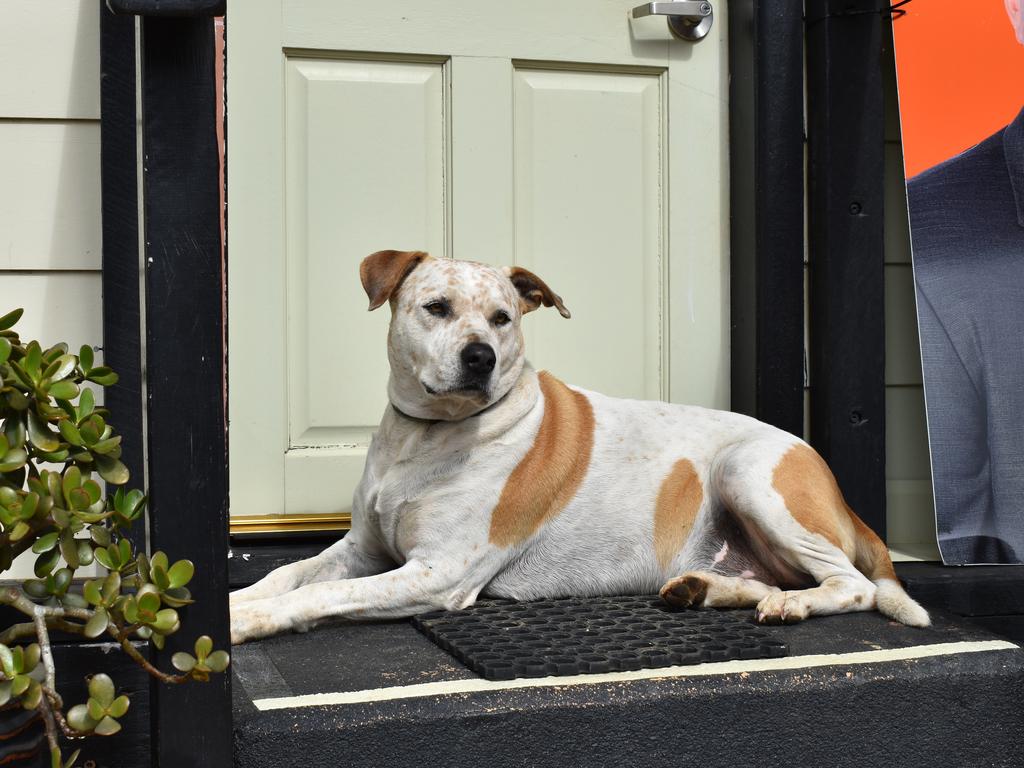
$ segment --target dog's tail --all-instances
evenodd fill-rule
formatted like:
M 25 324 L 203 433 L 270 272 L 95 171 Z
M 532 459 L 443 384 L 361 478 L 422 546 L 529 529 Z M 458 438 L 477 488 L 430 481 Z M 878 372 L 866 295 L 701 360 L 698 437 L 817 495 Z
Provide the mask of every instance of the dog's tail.
M 884 615 L 908 626 L 923 627 L 929 626 L 931 622 L 927 611 L 907 594 L 897 578 L 886 546 L 879 538 L 853 511 L 847 509 L 856 532 L 856 552 L 853 564 L 877 586 L 875 598 L 877 610 Z

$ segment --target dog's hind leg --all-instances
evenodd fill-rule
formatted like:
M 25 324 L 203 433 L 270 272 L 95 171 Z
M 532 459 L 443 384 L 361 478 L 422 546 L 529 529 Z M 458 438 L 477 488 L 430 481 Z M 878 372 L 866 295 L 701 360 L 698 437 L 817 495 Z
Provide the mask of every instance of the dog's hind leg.
M 818 586 L 770 593 L 760 599 L 756 611 L 758 622 L 771 623 L 798 621 L 810 616 L 879 609 L 905 623 L 918 626 L 928 625 L 928 614 L 903 591 L 895 577 L 885 545 L 850 511 L 827 465 L 809 446 L 775 436 L 738 443 L 719 456 L 715 470 L 715 486 L 723 503 L 744 531 L 757 559 L 771 572 L 779 574 L 781 583 L 798 584 L 808 575 Z
M 256 600 L 276 597 L 308 584 L 374 575 L 394 568 L 395 564 L 381 552 L 361 541 L 356 531 L 352 531 L 339 541 L 316 556 L 279 567 L 251 586 L 230 593 L 229 600 L 232 607 Z
M 678 607 L 742 608 L 755 606 L 764 598 L 780 591 L 778 587 L 771 586 L 755 579 L 736 576 L 727 576 L 707 571 L 690 571 L 667 582 L 660 591 L 661 597 L 669 604 Z

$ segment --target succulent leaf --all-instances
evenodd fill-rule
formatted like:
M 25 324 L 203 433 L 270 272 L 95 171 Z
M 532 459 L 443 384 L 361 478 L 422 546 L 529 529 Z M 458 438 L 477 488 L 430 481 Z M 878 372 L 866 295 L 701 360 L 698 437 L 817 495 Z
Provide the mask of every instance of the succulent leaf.
M 98 471 L 101 477 L 109 483 L 116 485 L 122 485 L 128 482 L 129 478 L 129 473 L 127 467 L 119 460 L 110 456 L 102 454 L 95 454 L 95 459 Z
M 28 687 L 22 696 L 21 704 L 24 709 L 28 710 L 37 709 L 42 697 L 42 689 L 38 682 L 30 679 Z
M 30 549 L 33 553 L 40 554 L 52 550 L 57 544 L 59 534 L 55 531 L 38 538 Z
M 57 451 L 60 446 L 59 441 L 35 412 L 34 410 L 28 410 L 28 433 L 30 441 L 34 446 L 43 451 L 50 452 Z
M 213 642 L 211 637 L 207 635 L 202 635 L 194 642 L 194 648 L 197 658 L 201 661 L 205 659 L 210 653 L 213 647 Z
M 34 566 L 34 573 L 39 578 L 44 578 L 50 574 L 59 561 L 60 557 L 60 551 L 56 548 L 52 548 L 39 556 L 36 560 Z
M 102 718 L 95 728 L 94 733 L 101 736 L 107 736 L 115 734 L 121 730 L 121 725 L 113 718 L 108 715 Z
M 85 636 L 89 638 L 96 638 L 106 631 L 108 624 L 108 616 L 106 610 L 101 607 L 96 609 L 93 615 L 88 621 L 85 626 L 84 631 Z
M 105 709 L 113 700 L 115 696 L 115 690 L 113 682 L 109 676 L 104 673 L 99 673 L 92 676 L 89 681 L 88 688 L 90 697 L 97 700 Z
M 122 695 L 115 698 L 115 699 L 108 708 L 108 711 L 112 717 L 117 718 L 123 717 L 128 711 L 130 704 L 130 700 L 126 695 Z
M 83 345 L 79 351 L 79 362 L 81 367 L 84 371 L 88 371 L 93 367 L 94 357 L 94 351 L 92 347 L 88 345 Z
M 91 732 L 95 727 L 98 722 L 89 715 L 87 705 L 83 704 L 79 704 L 72 707 L 67 713 L 66 718 L 70 726 L 74 729 L 81 732 Z
M 103 601 L 103 596 L 100 589 L 98 580 L 87 580 L 83 585 L 83 595 L 89 603 L 94 606 L 100 605 Z
M 178 652 L 173 655 L 171 660 L 173 666 L 180 671 L 186 673 L 191 671 L 196 665 L 197 661 L 192 655 L 185 652 Z
M 194 574 L 194 564 L 188 560 L 179 560 L 168 570 L 167 575 L 170 588 L 179 588 L 185 586 L 192 578 Z
M 0 330 L 7 330 L 17 323 L 23 314 L 24 310 L 23 308 L 17 308 L 0 317 Z
M 206 665 L 211 671 L 219 673 L 225 671 L 229 665 L 230 661 L 230 656 L 226 651 L 218 650 L 210 654 L 205 661 Z
M 75 397 L 79 394 L 79 386 L 72 381 L 66 380 L 54 382 L 49 388 L 48 392 L 51 397 L 60 400 L 69 400 Z

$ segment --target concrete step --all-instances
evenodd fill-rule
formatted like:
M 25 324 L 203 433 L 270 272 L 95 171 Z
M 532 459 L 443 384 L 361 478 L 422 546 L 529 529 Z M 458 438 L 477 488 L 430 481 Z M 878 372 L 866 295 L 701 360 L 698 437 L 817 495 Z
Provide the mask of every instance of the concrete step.
M 729 766 L 1024 766 L 1024 652 L 1014 644 L 947 614 L 934 614 L 935 626 L 924 630 L 905 628 L 873 612 L 821 618 L 769 629 L 791 648 L 786 658 L 713 663 L 667 669 L 494 682 L 481 679 L 404 622 L 341 625 L 235 647 L 233 655 L 235 710 L 235 765 L 249 768 L 300 766 L 559 766 Z M 747 621 L 751 611 L 737 611 Z
M 936 563 L 897 563 L 896 569 L 908 592 L 917 600 L 930 606 L 941 608 L 959 616 L 966 617 L 973 623 L 1020 644 L 1024 643 L 1024 566 L 985 566 L 949 567 Z

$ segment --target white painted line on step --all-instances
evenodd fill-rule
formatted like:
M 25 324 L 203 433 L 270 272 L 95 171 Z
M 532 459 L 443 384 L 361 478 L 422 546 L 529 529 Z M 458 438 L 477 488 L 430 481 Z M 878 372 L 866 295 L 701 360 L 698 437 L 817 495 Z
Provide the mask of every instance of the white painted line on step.
M 808 655 L 766 659 L 727 661 L 654 669 L 500 681 L 471 678 L 355 691 L 322 693 L 272 698 L 255 699 L 253 703 L 261 711 L 303 707 L 368 703 L 422 697 L 546 687 L 561 687 L 655 679 L 680 678 L 820 667 L 854 665 L 916 659 L 988 651 L 1015 650 L 1019 647 L 1010 641 L 989 640 L 956 642 L 835 654 Z

